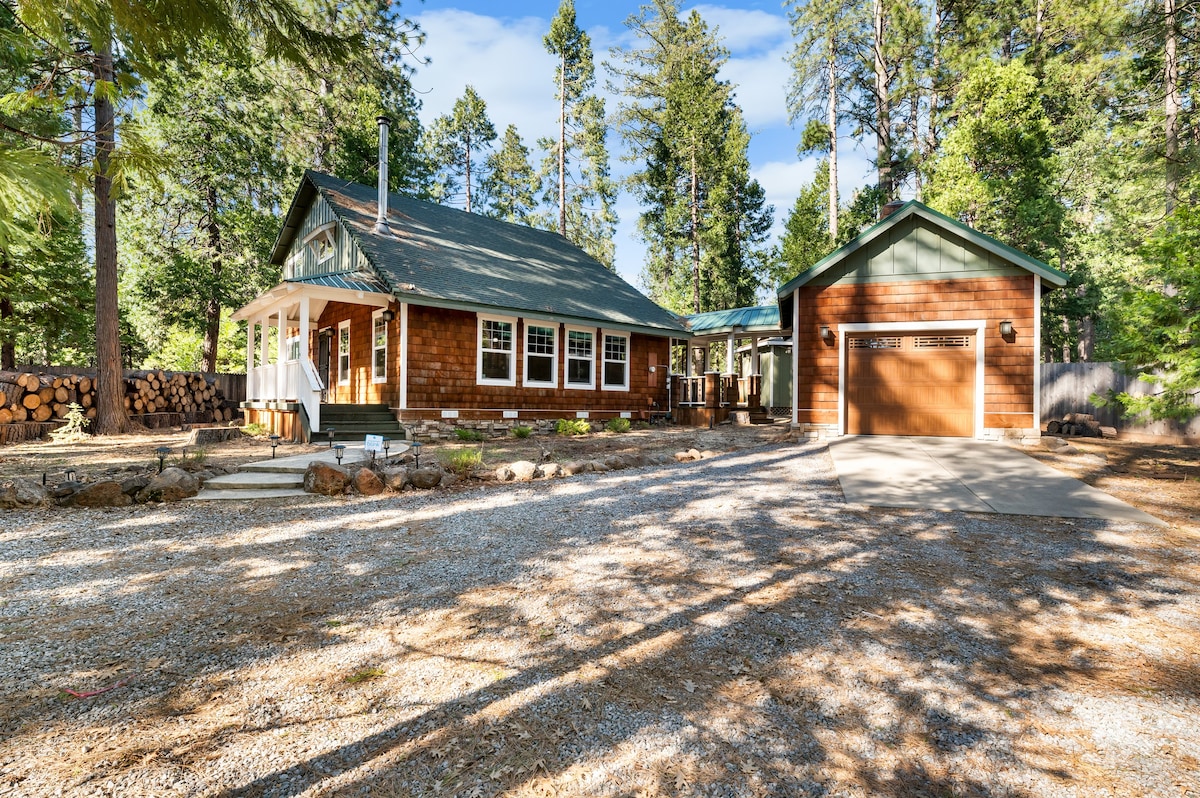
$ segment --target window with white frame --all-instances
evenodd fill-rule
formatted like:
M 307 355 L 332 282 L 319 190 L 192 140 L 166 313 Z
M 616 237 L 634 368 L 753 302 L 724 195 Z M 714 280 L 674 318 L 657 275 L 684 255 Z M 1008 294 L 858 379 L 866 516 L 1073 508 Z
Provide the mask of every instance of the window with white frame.
M 629 390 L 629 335 L 605 333 L 603 337 L 602 389 L 607 390 Z
M 505 385 L 515 385 L 515 343 L 514 339 L 515 319 L 507 318 L 489 318 L 479 317 L 479 343 L 477 381 L 480 384 Z
M 379 309 L 374 312 L 372 319 L 373 324 L 372 341 L 372 382 L 377 383 L 387 382 L 387 322 L 383 317 L 384 309 Z
M 317 265 L 321 265 L 332 258 L 335 253 L 335 241 L 336 225 L 331 223 L 316 230 L 304 241 L 314 255 Z
M 295 336 L 289 336 L 286 340 L 286 346 L 287 360 L 292 361 L 298 360 L 300 356 L 300 339 L 299 334 Z
M 554 387 L 557 383 L 557 326 L 526 321 L 525 326 L 525 356 L 524 381 L 525 385 Z
M 337 379 L 339 385 L 349 385 L 350 381 L 350 320 L 339 323 L 338 334 L 338 358 Z
M 594 333 L 591 331 L 568 329 L 567 334 L 566 369 L 566 383 L 568 387 L 594 387 Z

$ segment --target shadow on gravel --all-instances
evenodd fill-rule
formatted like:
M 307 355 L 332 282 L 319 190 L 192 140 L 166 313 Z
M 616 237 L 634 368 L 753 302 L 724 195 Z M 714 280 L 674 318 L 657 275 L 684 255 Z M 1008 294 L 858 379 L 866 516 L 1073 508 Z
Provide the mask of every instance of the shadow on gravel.
M 161 725 L 218 703 L 220 688 L 277 659 L 355 652 L 337 627 L 363 616 L 392 631 L 389 650 L 354 654 L 383 674 L 351 690 L 339 679 L 312 686 L 339 710 L 302 719 L 268 707 L 251 717 L 232 717 L 169 752 L 181 772 L 196 772 L 239 738 L 290 734 L 371 714 L 374 729 L 334 748 L 299 755 L 285 746 L 279 767 L 217 785 L 192 782 L 193 792 L 226 796 L 321 794 L 422 795 L 885 795 L 1027 796 L 1097 786 L 1070 766 L 1070 732 L 1044 728 L 1036 715 L 1073 685 L 1120 682 L 1114 668 L 1132 642 L 1087 634 L 1087 626 L 1137 616 L 1195 595 L 1196 584 L 1167 588 L 1160 573 L 1101 522 L 851 509 L 844 504 L 823 446 L 810 444 L 734 453 L 695 465 L 598 475 L 523 489 L 481 489 L 446 498 L 410 497 L 352 505 L 328 523 L 266 525 L 258 541 L 221 550 L 222 567 L 205 565 L 206 540 L 177 541 L 166 576 L 148 561 L 128 576 L 127 589 L 162 592 L 161 634 L 191 636 L 189 650 L 166 655 L 184 684 L 143 695 L 136 710 Z M 170 609 L 170 596 L 212 579 L 228 585 L 224 603 L 207 619 L 186 618 Z M 73 780 L 74 787 L 143 773 L 148 757 L 129 756 Z M 15 713 L 45 712 L 69 725 L 100 722 L 76 704 L 52 709 L 35 695 Z M 329 563 L 323 543 L 358 530 L 370 543 Z M 1176 683 L 1194 691 L 1195 670 L 1171 670 Z M 145 637 L 116 628 L 126 648 L 145 646 Z M 462 689 L 427 683 L 432 672 Z M 301 520 L 304 510 L 281 508 L 281 516 Z

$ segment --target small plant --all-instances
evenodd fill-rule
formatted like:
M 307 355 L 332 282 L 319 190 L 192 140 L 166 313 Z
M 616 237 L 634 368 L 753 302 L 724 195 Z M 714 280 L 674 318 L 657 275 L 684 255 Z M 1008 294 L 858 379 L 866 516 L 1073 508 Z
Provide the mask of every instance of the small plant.
M 519 439 L 524 439 L 529 438 L 533 431 L 531 427 L 527 426 L 516 426 L 512 428 L 512 434 Z
M 461 477 L 469 474 L 475 469 L 482 465 L 483 460 L 482 451 L 471 449 L 451 453 L 442 460 L 442 464 L 445 469 Z
M 268 428 L 261 424 L 256 422 L 252 422 L 242 426 L 242 430 L 243 434 L 256 437 L 266 436 L 269 432 Z
M 634 424 L 634 428 L 638 430 L 648 430 L 652 428 L 650 422 L 643 420 L 639 420 Z
M 561 435 L 574 436 L 589 434 L 591 430 L 589 422 L 585 419 L 561 419 L 556 422 L 556 433 Z
M 365 668 L 349 676 L 345 677 L 345 682 L 349 684 L 355 684 L 381 677 L 385 675 L 385 671 L 379 668 Z
M 479 442 L 484 440 L 484 435 L 477 430 L 471 429 L 458 428 L 454 430 L 456 436 L 460 441 L 469 442 Z
M 91 421 L 84 415 L 82 407 L 76 403 L 70 403 L 65 418 L 65 424 L 49 433 L 51 438 L 58 443 L 73 443 L 88 439 L 86 429 Z
M 613 433 L 625 433 L 630 431 L 631 427 L 631 422 L 628 418 L 617 417 L 609 420 L 605 425 L 606 430 Z
M 208 450 L 200 447 L 189 450 L 185 449 L 174 465 L 185 470 L 197 470 L 203 467 L 207 459 Z

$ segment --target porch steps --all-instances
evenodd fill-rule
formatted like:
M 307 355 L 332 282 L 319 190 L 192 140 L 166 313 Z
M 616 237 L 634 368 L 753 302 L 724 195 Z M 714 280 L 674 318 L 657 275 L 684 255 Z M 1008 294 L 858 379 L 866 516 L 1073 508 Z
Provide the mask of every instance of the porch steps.
M 334 428 L 334 441 L 361 441 L 367 435 L 378 435 L 401 441 L 404 437 L 404 429 L 387 406 L 382 404 L 368 405 L 321 404 L 321 429 L 313 433 L 312 438 L 314 442 L 321 443 L 328 441 L 328 429 Z

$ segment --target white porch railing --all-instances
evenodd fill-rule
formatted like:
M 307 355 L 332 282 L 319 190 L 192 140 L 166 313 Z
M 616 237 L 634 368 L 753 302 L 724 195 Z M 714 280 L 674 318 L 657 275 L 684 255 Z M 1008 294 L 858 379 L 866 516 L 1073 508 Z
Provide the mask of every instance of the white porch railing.
M 314 364 L 309 359 L 287 361 L 280 364 L 268 364 L 251 369 L 247 379 L 247 400 L 259 401 L 300 402 L 306 411 L 311 432 L 320 429 L 320 411 L 321 397 L 324 386 Z

